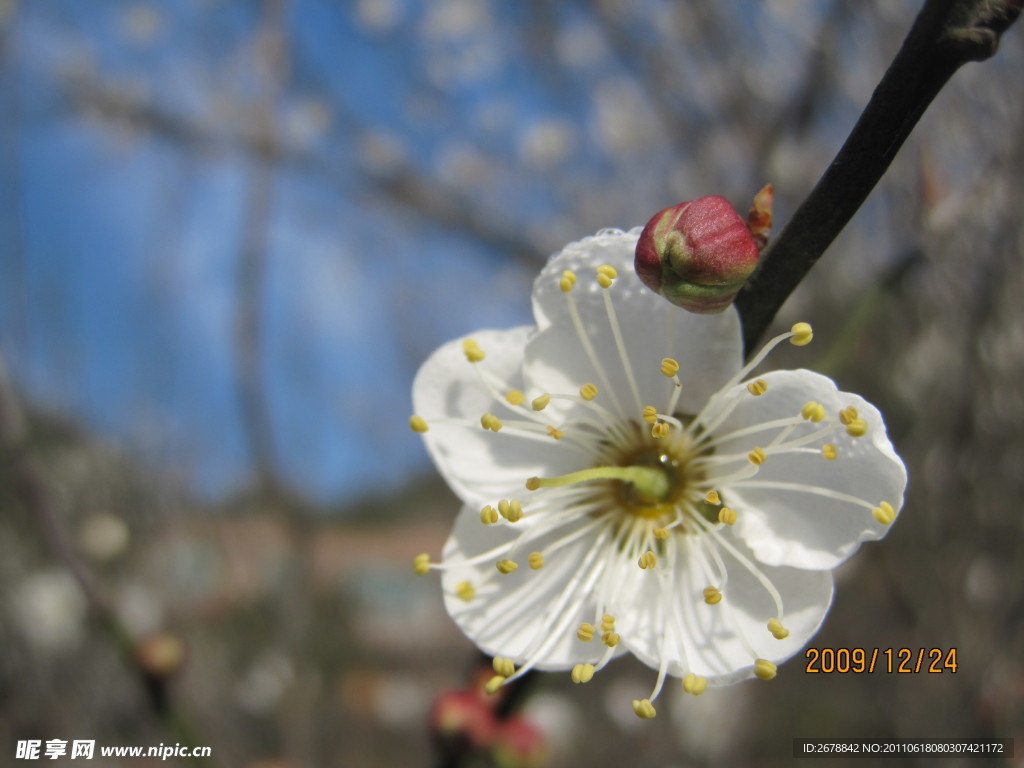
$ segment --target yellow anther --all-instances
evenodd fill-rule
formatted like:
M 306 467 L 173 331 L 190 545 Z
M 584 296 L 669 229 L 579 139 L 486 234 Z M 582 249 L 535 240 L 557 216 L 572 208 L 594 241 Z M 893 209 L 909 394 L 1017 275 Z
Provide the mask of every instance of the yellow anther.
M 889 525 L 894 521 L 896 514 L 894 509 L 888 502 L 881 502 L 880 505 L 872 510 L 872 515 L 876 521 L 883 525 Z
M 733 508 L 723 507 L 719 511 L 718 518 L 719 522 L 728 525 L 734 525 L 737 519 L 737 513 Z
M 656 711 L 649 699 L 644 699 L 642 700 L 633 700 L 632 704 L 635 714 L 642 719 L 653 719 L 656 715 Z
M 536 490 L 540 488 L 540 477 L 531 477 L 526 480 L 525 486 L 528 490 L 532 491 Z
M 650 424 L 654 424 L 658 419 L 656 407 L 648 405 L 643 408 L 642 417 L 644 421 Z
M 864 436 L 868 431 L 868 424 L 866 420 L 859 418 L 857 418 L 847 425 L 846 430 L 849 435 L 856 438 Z
M 534 411 L 542 411 L 550 402 L 551 398 L 550 394 L 546 393 L 532 400 L 531 406 Z
M 669 530 L 664 527 L 655 527 L 652 532 L 655 538 L 660 540 L 664 540 L 668 538 L 670 534 Z
M 428 573 L 430 569 L 429 554 L 425 553 L 415 556 L 413 563 L 415 572 L 421 575 Z
M 515 522 L 522 518 L 523 514 L 524 514 L 521 503 L 519 500 L 514 499 L 510 501 L 510 513 L 508 518 L 511 522 Z
M 610 287 L 612 283 L 617 277 L 617 271 L 611 266 L 606 264 L 598 267 L 597 270 L 597 280 L 600 286 L 606 289 Z
M 462 348 L 467 360 L 472 363 L 476 363 L 482 361 L 485 357 L 484 351 L 478 346 L 477 342 L 471 339 L 468 339 L 463 342 Z
M 764 680 L 772 680 L 777 674 L 777 665 L 770 661 L 765 659 L 757 659 L 754 664 L 754 673 L 757 678 Z
M 575 273 L 569 270 L 564 270 L 559 280 L 559 286 L 561 291 L 565 293 L 571 291 L 576 282 L 576 277 Z
M 715 605 L 721 602 L 723 598 L 722 592 L 717 588 L 713 586 L 708 586 L 703 591 L 704 602 L 709 605 Z
M 579 390 L 580 395 L 584 400 L 591 401 L 598 395 L 598 388 L 592 383 L 586 383 Z
M 498 511 L 502 517 L 513 523 L 518 522 L 523 516 L 523 512 L 521 504 L 518 500 L 507 500 L 503 499 L 498 502 Z
M 837 447 L 833 444 L 824 444 L 821 449 L 822 455 L 826 460 L 835 460 L 837 457 Z
M 489 695 L 494 695 L 500 689 L 507 679 L 505 676 L 495 675 L 488 680 L 484 687 L 484 691 Z
M 651 432 L 651 436 L 654 438 L 664 438 L 669 434 L 670 426 L 667 422 L 660 422 L 660 421 L 652 425 Z
M 589 682 L 593 678 L 595 671 L 595 666 L 588 663 L 586 664 L 576 664 L 571 671 L 571 678 L 574 683 L 580 684 Z
M 502 423 L 493 413 L 486 413 L 481 416 L 480 423 L 483 428 L 489 430 L 496 432 L 502 428 Z
M 595 627 L 589 623 L 581 623 L 577 631 L 576 635 L 579 640 L 583 642 L 589 642 L 593 640 L 595 631 Z
M 517 570 L 519 564 L 509 559 L 502 559 L 496 563 L 496 567 L 499 572 L 506 575 L 512 573 Z
M 462 581 L 457 584 L 455 590 L 457 596 L 463 601 L 468 602 L 474 598 L 477 592 L 470 582 L 466 581 Z
M 513 675 L 515 671 L 514 663 L 512 659 L 507 657 L 493 657 L 492 666 L 497 675 L 507 678 Z
M 747 456 L 750 463 L 756 466 L 762 465 L 766 459 L 766 453 L 761 447 L 755 447 Z
M 682 679 L 682 687 L 684 692 L 697 696 L 701 695 L 707 688 L 707 680 L 704 676 L 699 676 L 693 673 L 689 673 Z
M 839 421 L 846 427 L 859 418 L 858 410 L 853 406 L 847 406 L 839 411 Z
M 813 337 L 813 333 L 811 325 L 805 322 L 798 322 L 790 328 L 793 335 L 789 340 L 794 346 L 804 346 L 810 343 Z
M 608 647 L 612 648 L 616 647 L 620 640 L 620 636 L 618 633 L 611 631 L 607 631 L 602 634 L 601 640 Z
M 817 423 L 823 421 L 827 414 L 823 405 L 814 401 L 810 401 L 805 404 L 801 410 L 801 416 L 806 420 Z
M 615 623 L 615 617 L 610 614 L 604 614 L 602 617 L 601 625 L 603 632 L 608 632 L 614 629 Z
M 544 560 L 542 552 L 534 552 L 529 555 L 528 559 L 529 567 L 533 570 L 539 570 L 544 567 Z
M 546 427 L 548 433 L 552 438 L 556 440 L 560 440 L 565 435 L 564 431 L 550 425 Z
M 790 632 L 775 618 L 768 620 L 767 627 L 770 633 L 777 639 L 782 640 L 789 636 Z
M 421 417 L 417 415 L 412 415 L 409 420 L 409 425 L 412 431 L 418 433 L 424 433 L 428 431 L 429 427 L 426 421 Z
M 521 405 L 525 400 L 525 395 L 519 390 L 513 389 L 506 393 L 505 398 L 508 403 L 514 406 Z
M 495 524 L 498 520 L 498 511 L 488 504 L 481 509 L 480 518 L 482 523 L 486 525 Z
M 763 395 L 767 391 L 768 385 L 763 379 L 758 379 L 747 384 L 747 389 L 752 395 L 757 396 Z
M 662 361 L 660 369 L 662 374 L 670 379 L 675 376 L 679 370 L 680 367 L 678 362 L 674 359 L 665 357 Z
M 719 495 L 716 491 L 712 490 L 708 491 L 705 497 L 705 503 L 712 505 L 721 505 L 721 500 Z
M 638 560 L 638 564 L 641 569 L 653 569 L 657 564 L 657 558 L 654 552 L 649 550 L 642 554 Z

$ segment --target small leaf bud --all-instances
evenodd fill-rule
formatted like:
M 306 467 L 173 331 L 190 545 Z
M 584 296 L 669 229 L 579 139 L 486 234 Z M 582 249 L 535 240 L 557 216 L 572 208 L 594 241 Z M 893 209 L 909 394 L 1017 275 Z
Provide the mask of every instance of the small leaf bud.
M 755 197 L 747 218 L 747 225 L 760 251 L 763 251 L 767 244 L 771 232 L 773 221 L 773 207 L 774 193 L 772 184 L 766 184 Z

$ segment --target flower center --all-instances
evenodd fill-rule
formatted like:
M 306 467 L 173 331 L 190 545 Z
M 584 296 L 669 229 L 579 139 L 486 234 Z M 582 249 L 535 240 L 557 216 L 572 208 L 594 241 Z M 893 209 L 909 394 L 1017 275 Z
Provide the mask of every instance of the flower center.
M 717 522 L 718 507 L 698 500 L 705 492 L 700 488 L 707 474 L 694 459 L 712 453 L 714 449 L 695 450 L 695 443 L 685 438 L 669 440 L 650 438 L 642 428 L 637 428 L 634 434 L 637 441 L 623 447 L 609 465 L 598 465 L 556 477 L 528 479 L 526 486 L 529 490 L 559 487 L 603 480 L 604 510 L 651 520 L 677 517 L 681 509 L 699 513 L 711 522 Z
M 644 468 L 652 471 L 659 479 L 657 483 L 621 481 L 614 484 L 614 492 L 618 508 L 629 514 L 646 518 L 659 518 L 672 513 L 676 504 L 685 494 L 689 481 L 685 457 L 676 452 L 661 446 L 644 445 L 625 455 L 622 462 L 626 466 Z

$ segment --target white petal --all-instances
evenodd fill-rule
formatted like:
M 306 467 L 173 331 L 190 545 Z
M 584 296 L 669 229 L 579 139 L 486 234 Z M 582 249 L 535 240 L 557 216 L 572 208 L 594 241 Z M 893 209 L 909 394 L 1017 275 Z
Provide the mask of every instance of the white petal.
M 742 427 L 789 416 L 803 425 L 794 435 L 805 434 L 822 426 L 801 421 L 798 415 L 805 402 L 815 400 L 825 406 L 829 418 L 834 419 L 840 409 L 853 404 L 870 428 L 865 436 L 853 439 L 843 429 L 808 446 L 819 449 L 825 442 L 837 446 L 838 458 L 830 462 L 816 452 L 770 455 L 754 478 L 723 490 L 725 503 L 737 509 L 739 516 L 735 529 L 763 563 L 818 569 L 833 568 L 854 553 L 862 541 L 882 538 L 889 528 L 874 520 L 870 509 L 810 492 L 755 487 L 760 482 L 784 482 L 819 487 L 860 498 L 874 505 L 884 501 L 900 510 L 907 479 L 906 471 L 888 439 L 880 412 L 858 395 L 838 391 L 832 380 L 807 370 L 772 372 L 761 377 L 769 385 L 765 395 L 745 397 L 726 422 L 715 432 L 722 435 Z M 766 446 L 779 431 L 775 428 L 727 441 L 717 448 L 720 454 L 744 453 L 756 446 Z
M 703 589 L 711 585 L 697 552 L 698 538 L 706 539 L 706 534 L 673 537 L 677 548 L 674 566 L 670 571 L 664 557 L 656 569 L 641 571 L 638 567 L 627 573 L 625 594 L 631 595 L 629 602 L 615 608 L 623 644 L 644 663 L 657 670 L 663 659 L 668 661 L 668 673 L 680 678 L 691 672 L 708 678 L 710 685 L 725 685 L 753 676 L 753 657 L 740 638 L 741 632 L 757 656 L 778 663 L 798 652 L 818 630 L 832 602 L 832 580 L 830 572 L 780 567 L 760 566 L 761 571 L 781 593 L 785 611 L 783 622 L 791 634 L 783 640 L 776 640 L 767 629 L 768 620 L 776 617 L 774 603 L 762 585 L 727 552 L 720 552 L 729 574 L 722 603 L 710 606 L 703 600 Z M 722 534 L 750 560 L 750 552 L 726 529 Z
M 518 524 L 485 526 L 479 521 L 479 510 L 464 506 L 444 550 L 445 571 L 442 579 L 447 609 L 464 633 L 486 653 L 513 658 L 519 665 L 529 658 L 536 658 L 536 668 L 544 670 L 570 669 L 577 663 L 597 661 L 605 649 L 598 639 L 584 644 L 574 636 L 581 622 L 594 622 L 597 609 L 594 586 L 586 590 L 587 582 L 600 581 L 604 560 L 598 551 L 585 573 L 581 569 L 597 544 L 601 532 L 594 529 L 546 556 L 544 568 L 534 571 L 528 567 L 528 555 L 534 551 L 544 551 L 552 542 L 593 521 L 588 517 L 522 544 L 508 555 L 503 554 L 476 565 L 457 566 L 461 562 L 515 539 L 523 529 Z M 518 563 L 520 568 L 509 574 L 498 574 L 494 563 L 506 556 Z M 457 584 L 467 580 L 477 591 L 477 595 L 467 602 L 457 596 Z M 575 589 L 567 589 L 578 576 L 580 580 Z M 550 639 L 548 648 L 541 646 Z
M 579 280 L 574 290 L 577 297 L 585 293 L 596 294 L 601 290 L 593 279 L 597 267 L 607 263 L 617 269 L 621 277 L 625 270 L 632 276 L 634 252 L 641 228 L 635 228 L 628 232 L 615 229 L 605 229 L 594 235 L 569 244 L 559 252 L 550 257 L 535 280 L 532 297 L 534 316 L 539 328 L 568 321 L 564 298 L 559 287 L 559 281 L 564 271 L 568 270 L 574 272 Z M 637 279 L 636 284 L 643 288 Z
M 422 435 L 433 460 L 449 485 L 462 501 L 479 508 L 500 498 L 524 495 L 526 478 L 538 475 L 557 474 L 576 468 L 580 456 L 551 439 L 532 439 L 516 435 L 507 427 L 496 433 L 481 428 L 480 417 L 490 411 L 504 422 L 524 418 L 522 409 L 514 409 L 501 397 L 496 399 L 483 384 L 475 365 L 504 382 L 508 388 L 522 388 L 521 371 L 523 350 L 531 328 L 521 327 L 506 331 L 484 330 L 471 335 L 487 356 L 477 364 L 467 362 L 460 339 L 443 345 L 421 366 L 413 385 L 414 412 L 427 421 L 430 430 Z M 439 423 L 443 418 L 457 423 Z
M 608 230 L 568 246 L 548 262 L 534 286 L 534 311 L 540 332 L 529 340 L 526 353 L 526 384 L 533 390 L 556 392 L 576 392 L 581 385 L 590 381 L 601 388 L 603 382 L 585 350 L 571 318 L 566 295 L 557 286 L 563 270 L 570 269 L 577 273 L 577 282 L 572 292 L 583 326 L 619 402 L 632 417 L 636 409 L 623 362 L 617 349 L 601 289 L 596 280 L 596 267 L 608 263 L 620 273 L 609 291 L 628 357 L 644 405 L 666 408 L 673 384 L 660 373 L 661 359 L 672 356 L 683 365 L 678 375 L 684 387 L 677 411 L 692 414 L 741 367 L 742 347 L 739 320 L 734 308 L 714 315 L 698 315 L 680 309 L 644 287 L 632 268 L 638 230 L 628 233 Z M 612 401 L 607 393 L 598 400 L 603 403 Z

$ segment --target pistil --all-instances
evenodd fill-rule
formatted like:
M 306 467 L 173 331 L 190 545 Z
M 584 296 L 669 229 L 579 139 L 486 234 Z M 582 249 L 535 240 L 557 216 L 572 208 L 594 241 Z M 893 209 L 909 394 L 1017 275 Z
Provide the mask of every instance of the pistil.
M 598 466 L 550 478 L 531 477 L 526 482 L 527 490 L 535 490 L 542 488 L 562 487 L 592 480 L 618 480 L 630 483 L 638 495 L 654 502 L 666 500 L 671 492 L 671 483 L 665 472 L 656 468 L 641 466 Z

